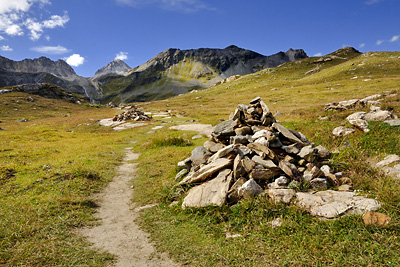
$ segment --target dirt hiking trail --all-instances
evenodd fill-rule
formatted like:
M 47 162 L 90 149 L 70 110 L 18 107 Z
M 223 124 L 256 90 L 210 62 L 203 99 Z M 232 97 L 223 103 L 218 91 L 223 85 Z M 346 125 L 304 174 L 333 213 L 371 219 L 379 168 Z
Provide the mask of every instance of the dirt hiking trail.
M 139 211 L 132 209 L 132 204 L 131 200 L 132 192 L 130 188 L 129 181 L 135 177 L 137 163 L 129 163 L 127 162 L 138 158 L 140 154 L 131 152 L 131 148 L 127 148 L 127 153 L 124 159 L 123 164 L 117 167 L 117 174 L 114 178 L 98 196 L 97 202 L 100 206 L 96 215 L 101 220 L 101 224 L 92 228 L 86 228 L 81 231 L 82 235 L 86 236 L 93 246 L 101 251 L 105 251 L 113 254 L 117 256 L 116 267 L 158 267 L 163 266 L 168 267 L 181 266 L 171 260 L 164 254 L 157 253 L 154 247 L 149 243 L 148 234 L 141 230 L 134 220 L 139 216 Z

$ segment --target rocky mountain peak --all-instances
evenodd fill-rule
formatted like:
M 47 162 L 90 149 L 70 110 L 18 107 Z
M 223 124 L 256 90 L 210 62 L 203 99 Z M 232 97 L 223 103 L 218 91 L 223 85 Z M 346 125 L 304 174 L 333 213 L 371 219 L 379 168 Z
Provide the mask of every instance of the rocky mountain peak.
M 99 69 L 91 79 L 98 79 L 105 76 L 110 75 L 123 75 L 127 74 L 130 69 L 131 71 L 131 67 L 128 66 L 123 60 L 119 59 L 114 59 L 113 61 L 109 63 L 105 66 Z

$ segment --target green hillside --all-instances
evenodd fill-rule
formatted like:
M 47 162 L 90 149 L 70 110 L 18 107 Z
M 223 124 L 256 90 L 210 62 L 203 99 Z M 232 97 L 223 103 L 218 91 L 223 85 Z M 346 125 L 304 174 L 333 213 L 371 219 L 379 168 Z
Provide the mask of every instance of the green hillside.
M 125 147 L 133 147 L 134 151 L 140 152 L 138 176 L 133 183 L 135 190 L 132 198 L 137 204 L 161 203 L 143 211 L 139 223 L 151 234 L 151 238 L 161 251 L 166 251 L 175 261 L 190 266 L 400 266 L 400 186 L 399 182 L 372 168 L 367 162 L 380 160 L 388 154 L 400 153 L 400 127 L 390 127 L 381 122 L 371 122 L 368 134 L 358 130 L 353 135 L 333 139 L 331 132 L 336 126 L 349 125 L 345 120 L 346 116 L 357 111 L 367 111 L 368 107 L 340 112 L 323 110 L 326 103 L 365 97 L 376 94 L 393 95 L 382 99 L 381 107 L 400 117 L 400 52 L 370 52 L 362 54 L 346 47 L 323 57 L 308 58 L 241 77 L 234 81 L 160 101 L 142 103 L 138 105 L 142 110 L 153 113 L 170 111 L 172 118 L 154 117 L 153 122 L 147 126 L 119 132 L 97 125 L 99 119 L 112 117 L 122 111 L 98 106 L 80 105 L 34 96 L 35 102 L 28 101 L 29 95 L 17 92 L 0 95 L 0 154 L 0 266 L 107 266 L 113 259 L 112 255 L 96 252 L 77 232 L 81 227 L 96 224 L 93 214 L 97 209 L 93 194 L 103 188 L 115 173 L 114 168 L 121 162 Z M 380 211 L 392 217 L 392 223 L 386 228 L 364 226 L 361 216 L 350 216 L 331 221 L 317 219 L 296 208 L 272 203 L 265 196 L 241 202 L 233 206 L 220 208 L 181 209 L 179 205 L 170 205 L 175 201 L 181 201 L 187 188 L 175 187 L 176 163 L 190 156 L 190 151 L 205 142 L 207 138 L 191 139 L 197 133 L 169 130 L 168 126 L 187 122 L 210 123 L 214 125 L 228 118 L 238 104 L 246 104 L 257 95 L 262 98 L 281 124 L 305 134 L 311 142 L 336 152 L 329 164 L 344 171 L 354 182 L 354 188 L 362 194 L 379 199 L 383 204 Z M 272 228 L 269 223 L 277 217 L 284 220 L 282 227 Z M 226 239 L 226 233 L 240 234 L 239 238 Z M 151 135 L 147 133 L 155 126 L 165 126 Z M 185 77 L 179 69 L 170 74 Z

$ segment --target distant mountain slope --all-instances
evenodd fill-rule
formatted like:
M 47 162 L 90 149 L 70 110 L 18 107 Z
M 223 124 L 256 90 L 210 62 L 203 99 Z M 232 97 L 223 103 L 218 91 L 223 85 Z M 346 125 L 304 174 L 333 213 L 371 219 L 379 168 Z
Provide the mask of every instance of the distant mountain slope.
M 92 99 L 97 98 L 97 91 L 94 85 L 86 78 L 77 75 L 73 69 L 63 60 L 53 61 L 45 57 L 41 57 L 36 59 L 27 59 L 20 61 L 14 61 L 0 56 L 0 87 L 32 83 L 51 83 L 60 86 L 68 92 L 86 95 Z
M 127 74 L 130 69 L 131 71 L 131 67 L 130 67 L 123 61 L 119 59 L 116 59 L 111 62 L 97 71 L 96 71 L 95 75 L 91 77 L 91 80 L 97 80 L 101 78 L 102 77 L 110 75 L 122 75 Z
M 188 92 L 195 89 L 203 89 L 213 84 L 233 75 L 243 75 L 253 73 L 262 69 L 267 68 L 275 67 L 286 62 L 297 60 L 307 57 L 306 53 L 301 49 L 296 50 L 290 49 L 286 53 L 282 52 L 269 56 L 265 56 L 255 52 L 237 47 L 232 45 L 224 49 L 214 49 L 204 48 L 187 50 L 173 49 L 169 49 L 157 55 L 147 62 L 129 71 L 128 75 L 120 75 L 104 76 L 96 80 L 100 89 L 101 101 L 104 103 L 111 101 L 118 103 L 122 102 L 139 101 L 145 101 L 162 99 Z
M 293 61 L 307 57 L 306 53 L 301 49 L 295 50 L 291 49 L 286 52 L 282 52 L 269 56 L 265 56 L 255 52 L 237 47 L 232 45 L 224 49 L 214 49 L 206 48 L 183 50 L 171 48 L 157 55 L 145 63 L 133 69 L 121 60 L 115 60 L 98 70 L 92 78 L 85 78 L 80 76 L 63 60 L 53 61 L 45 57 L 15 61 L 0 56 L 0 87 L 32 83 L 51 83 L 61 87 L 67 92 L 81 94 L 87 96 L 94 102 L 107 103 L 111 101 L 117 103 L 135 101 L 147 101 L 167 98 L 196 89 L 203 89 L 233 75 L 246 75 L 267 68 L 275 67 L 286 62 Z

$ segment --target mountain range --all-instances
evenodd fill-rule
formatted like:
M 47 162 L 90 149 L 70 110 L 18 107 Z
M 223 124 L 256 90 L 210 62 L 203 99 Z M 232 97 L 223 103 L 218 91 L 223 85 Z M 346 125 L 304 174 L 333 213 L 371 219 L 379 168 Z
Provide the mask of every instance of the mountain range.
M 232 45 L 222 49 L 214 49 L 206 48 L 183 50 L 171 48 L 157 55 L 145 63 L 132 69 L 126 63 L 119 59 L 113 61 L 101 68 L 90 78 L 81 77 L 63 60 L 53 61 L 45 57 L 15 61 L 0 56 L 0 87 L 11 86 L 29 83 L 51 83 L 59 86 L 67 92 L 84 95 L 90 98 L 92 102 L 101 103 L 122 103 L 138 101 L 147 101 L 163 99 L 198 89 L 203 89 L 233 75 L 246 75 L 267 68 L 272 68 L 287 62 L 306 58 L 307 54 L 301 49 L 290 49 L 286 52 L 280 52 L 273 55 L 267 56 Z

